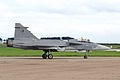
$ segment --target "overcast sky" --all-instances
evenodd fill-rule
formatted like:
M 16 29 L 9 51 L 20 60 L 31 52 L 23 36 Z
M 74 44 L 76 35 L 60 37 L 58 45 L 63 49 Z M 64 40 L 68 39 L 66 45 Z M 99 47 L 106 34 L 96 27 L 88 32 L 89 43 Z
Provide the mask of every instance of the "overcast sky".
M 3 38 L 13 37 L 14 35 L 14 31 L 15 23 L 20 23 L 25 26 L 29 27 L 29 30 L 39 38 L 41 37 L 54 36 L 69 36 L 77 38 L 81 38 L 82 37 L 87 38 L 94 42 L 115 42 L 120 43 L 120 0 L 0 0 L 0 37 Z

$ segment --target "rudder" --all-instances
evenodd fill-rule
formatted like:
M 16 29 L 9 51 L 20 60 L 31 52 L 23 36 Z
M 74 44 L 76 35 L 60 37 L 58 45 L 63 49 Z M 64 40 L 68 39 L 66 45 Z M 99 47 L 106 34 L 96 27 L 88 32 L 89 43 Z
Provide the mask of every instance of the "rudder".
M 26 29 L 29 27 L 25 27 L 19 23 L 15 23 L 15 31 L 14 40 L 30 40 L 28 41 L 38 39 L 37 37 L 32 34 L 29 30 Z

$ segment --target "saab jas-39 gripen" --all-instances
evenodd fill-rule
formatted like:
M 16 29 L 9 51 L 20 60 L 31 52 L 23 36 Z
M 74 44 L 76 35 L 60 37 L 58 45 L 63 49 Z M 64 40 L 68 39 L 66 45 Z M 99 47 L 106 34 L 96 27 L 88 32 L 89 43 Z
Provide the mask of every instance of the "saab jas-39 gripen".
M 48 37 L 39 39 L 35 36 L 27 29 L 29 27 L 25 27 L 19 23 L 15 23 L 15 31 L 13 43 L 13 47 L 25 49 L 41 50 L 45 51 L 44 52 L 42 56 L 43 59 L 51 59 L 53 58 L 53 54 L 52 56 L 51 52 L 64 51 L 68 50 L 71 51 L 76 50 L 78 51 L 85 50 L 84 60 L 85 59 L 89 58 L 88 57 L 89 52 L 92 50 L 105 50 L 110 49 L 109 47 L 105 46 L 95 43 L 88 41 L 80 41 L 76 39 L 69 37 L 50 37 L 52 38 Z

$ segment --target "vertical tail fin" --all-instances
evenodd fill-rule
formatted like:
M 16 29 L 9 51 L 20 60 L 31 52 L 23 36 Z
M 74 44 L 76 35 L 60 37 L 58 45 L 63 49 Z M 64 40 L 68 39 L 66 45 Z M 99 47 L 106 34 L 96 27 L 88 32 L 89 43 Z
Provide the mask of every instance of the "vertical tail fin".
M 28 41 L 38 39 L 37 37 L 32 34 L 29 30 L 26 29 L 29 27 L 25 27 L 19 23 L 15 23 L 15 35 L 14 36 L 15 40 L 30 40 Z

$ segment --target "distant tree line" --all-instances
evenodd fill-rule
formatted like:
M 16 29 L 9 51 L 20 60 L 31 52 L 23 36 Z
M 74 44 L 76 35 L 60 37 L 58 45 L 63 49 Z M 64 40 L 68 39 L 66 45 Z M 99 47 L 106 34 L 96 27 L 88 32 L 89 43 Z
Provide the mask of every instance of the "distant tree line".
M 2 42 L 2 38 L 0 38 L 0 42 Z

